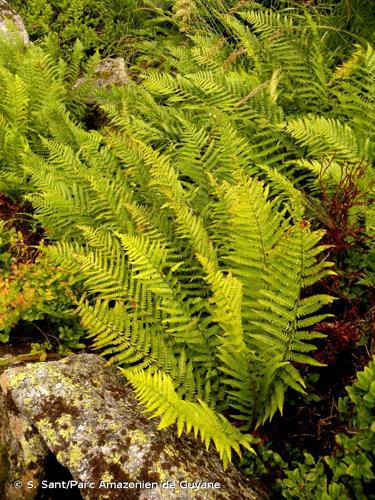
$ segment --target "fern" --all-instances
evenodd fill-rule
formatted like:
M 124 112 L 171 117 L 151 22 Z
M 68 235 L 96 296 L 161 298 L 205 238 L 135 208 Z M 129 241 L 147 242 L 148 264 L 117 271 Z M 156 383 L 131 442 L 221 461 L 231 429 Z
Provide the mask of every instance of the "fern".
M 122 159 L 124 146 L 128 151 L 126 157 L 136 161 L 128 172 L 118 174 L 117 182 L 108 182 L 105 175 L 99 183 L 88 171 L 79 151 L 45 142 L 51 153 L 51 161 L 59 166 L 58 171 L 41 161 L 28 161 L 27 171 L 42 193 L 30 197 L 37 209 L 37 218 L 66 241 L 45 249 L 52 260 L 69 266 L 91 294 L 79 301 L 78 311 L 96 346 L 122 366 L 127 376 L 131 377 L 142 369 L 168 374 L 175 390 L 194 405 L 202 401 L 218 411 L 230 408 L 235 418 L 246 418 L 249 427 L 272 417 L 277 408 L 282 409 L 283 395 L 287 387 L 302 391 L 303 381 L 292 363 L 315 363 L 306 354 L 314 348 L 311 341 L 319 335 L 308 333 L 308 328 L 325 315 L 313 316 L 322 304 L 329 303 L 330 298 L 322 295 L 309 299 L 300 299 L 302 289 L 326 275 L 325 264 L 319 264 L 315 256 L 324 249 L 316 246 L 321 235 L 302 228 L 276 209 L 276 201 L 268 201 L 268 190 L 258 181 L 252 180 L 234 165 L 228 174 L 231 181 L 219 181 L 210 171 L 195 188 L 182 182 L 165 152 L 161 155 L 137 139 L 116 150 Z M 139 176 L 137 165 L 148 174 Z
M 231 461 L 231 451 L 252 445 L 247 433 L 282 411 L 287 390 L 304 391 L 305 384 L 299 365 L 318 365 L 313 356 L 316 340 L 323 337 L 312 328 L 327 315 L 323 307 L 333 302 L 331 296 L 309 293 L 310 287 L 334 271 L 320 256 L 327 248 L 319 243 L 324 233 L 311 229 L 304 210 L 304 195 L 319 196 L 319 177 L 324 174 L 333 186 L 343 165 L 353 168 L 360 162 L 370 180 L 373 157 L 373 128 L 367 127 L 361 113 L 373 108 L 373 49 L 358 47 L 348 61 L 337 67 L 316 21 L 306 11 L 293 10 L 280 14 L 256 4 L 236 9 L 217 1 L 211 9 L 198 2 L 191 5 L 181 2 L 161 20 L 184 24 L 184 45 L 172 40 L 156 45 L 156 55 L 163 54 L 163 66 L 138 72 L 138 80 L 120 89 L 98 91 L 96 100 L 111 122 L 103 131 L 87 131 L 75 121 L 78 113 L 71 104 L 72 95 L 62 82 L 63 74 L 70 82 L 78 72 L 81 48 L 77 44 L 71 71 L 64 64 L 52 65 L 50 56 L 33 47 L 24 55 L 29 74 L 26 78 L 12 66 L 8 52 L 1 60 L 0 78 L 10 98 L 1 108 L 1 176 L 8 182 L 27 180 L 27 198 L 34 206 L 36 219 L 44 227 L 51 242 L 44 250 L 51 262 L 64 266 L 85 292 L 75 299 L 77 311 L 93 347 L 121 367 L 148 411 L 161 418 L 161 427 L 176 423 L 179 433 L 193 429 L 207 445 L 213 442 L 225 463 Z M 32 94 L 27 81 L 38 82 L 34 63 L 41 64 L 50 87 L 41 96 Z M 373 213 L 368 211 L 365 221 L 371 233 Z M 10 106 L 12 88 L 19 98 L 16 106 Z M 240 430 L 229 422 L 229 418 L 243 422 Z
M 179 398 L 174 389 L 172 380 L 165 374 L 158 372 L 152 374 L 142 373 L 127 375 L 134 388 L 140 402 L 146 406 L 146 411 L 153 412 L 152 417 L 162 416 L 159 427 L 161 429 L 176 423 L 179 436 L 185 428 L 188 434 L 193 429 L 195 436 L 200 435 L 208 450 L 211 441 L 213 441 L 219 453 L 225 468 L 231 460 L 231 451 L 232 447 L 241 457 L 240 445 L 253 452 L 254 451 L 250 444 L 252 440 L 251 436 L 245 436 L 228 422 L 223 416 L 217 415 L 202 401 L 194 403 Z
M 0 163 L 1 167 L 0 178 L 0 190 L 9 194 L 16 195 L 31 189 L 21 168 L 23 156 L 29 154 L 30 150 L 40 153 L 44 149 L 40 139 L 40 134 L 65 141 L 72 126 L 69 116 L 69 109 L 81 114 L 83 104 L 78 99 L 74 103 L 65 78 L 67 74 L 64 66 L 53 58 L 52 54 L 38 46 L 33 45 L 25 51 L 23 45 L 11 44 L 0 36 L 0 83 L 3 94 L 2 103 L 0 107 Z

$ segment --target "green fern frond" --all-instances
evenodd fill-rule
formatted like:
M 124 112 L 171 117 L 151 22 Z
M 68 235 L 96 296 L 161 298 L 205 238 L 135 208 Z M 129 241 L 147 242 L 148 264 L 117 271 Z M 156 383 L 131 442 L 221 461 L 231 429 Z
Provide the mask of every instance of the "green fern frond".
M 331 118 L 316 117 L 310 116 L 311 117 L 301 118 L 288 122 L 286 129 L 301 145 L 308 147 L 308 155 L 317 158 L 328 157 L 343 160 L 359 162 L 367 157 L 368 149 L 368 143 L 361 141 L 349 126 Z
M 240 445 L 255 453 L 251 446 L 252 438 L 244 435 L 230 424 L 222 415 L 216 414 L 202 401 L 192 402 L 181 399 L 176 392 L 169 376 L 162 372 L 156 372 L 152 374 L 148 372 L 136 374 L 125 374 L 134 388 L 139 401 L 146 406 L 146 412 L 152 413 L 152 417 L 161 416 L 159 430 L 173 424 L 177 425 L 178 436 L 184 432 L 188 433 L 193 430 L 195 437 L 199 435 L 208 450 L 211 440 L 219 453 L 225 468 L 231 460 L 232 449 L 241 456 Z

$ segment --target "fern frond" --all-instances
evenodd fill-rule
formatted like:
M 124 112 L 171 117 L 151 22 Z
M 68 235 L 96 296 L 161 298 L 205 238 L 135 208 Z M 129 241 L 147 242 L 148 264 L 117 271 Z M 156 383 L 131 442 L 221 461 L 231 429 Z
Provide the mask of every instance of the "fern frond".
M 308 147 L 308 156 L 312 156 L 316 158 L 329 157 L 342 160 L 361 162 L 367 156 L 368 150 L 368 144 L 361 141 L 347 124 L 343 124 L 336 120 L 327 118 L 311 116 L 307 118 L 301 118 L 291 121 L 287 124 L 286 129 L 301 145 Z
M 145 405 L 147 412 L 152 413 L 152 417 L 161 416 L 159 430 L 173 424 L 177 424 L 178 436 L 184 432 L 188 433 L 193 430 L 195 437 L 199 435 L 208 450 L 211 440 L 219 453 L 225 468 L 231 460 L 232 449 L 241 456 L 240 445 L 255 453 L 251 446 L 252 438 L 244 435 L 230 424 L 222 415 L 216 414 L 202 401 L 192 402 L 181 399 L 176 392 L 171 379 L 164 372 L 156 372 L 152 374 L 148 372 L 136 374 L 125 374 L 134 388 L 140 403 Z

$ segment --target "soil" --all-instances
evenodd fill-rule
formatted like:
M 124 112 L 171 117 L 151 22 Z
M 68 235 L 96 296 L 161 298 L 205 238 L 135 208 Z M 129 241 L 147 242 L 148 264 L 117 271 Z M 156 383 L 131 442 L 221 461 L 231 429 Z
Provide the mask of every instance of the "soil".
M 0 220 L 5 221 L 7 229 L 14 228 L 22 234 L 22 252 L 17 252 L 17 263 L 34 261 L 39 252 L 36 247 L 42 239 L 44 234 L 42 229 L 36 225 L 31 216 L 33 210 L 31 205 L 27 202 L 22 204 L 14 201 L 4 194 L 0 193 Z

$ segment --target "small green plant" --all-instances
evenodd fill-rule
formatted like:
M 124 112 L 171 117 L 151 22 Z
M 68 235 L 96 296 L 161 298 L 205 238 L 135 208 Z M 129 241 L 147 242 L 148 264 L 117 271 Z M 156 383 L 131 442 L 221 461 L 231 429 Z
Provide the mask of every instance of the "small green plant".
M 40 354 L 40 359 L 41 361 L 45 359 L 48 352 L 52 350 L 54 346 L 48 341 L 46 341 L 42 343 L 31 343 L 31 347 L 30 354 Z
M 243 458 L 238 465 L 242 472 L 250 478 L 258 478 L 264 480 L 268 478 L 272 478 L 272 484 L 276 480 L 277 474 L 280 478 L 283 472 L 283 470 L 288 468 L 288 464 L 283 459 L 280 454 L 272 450 L 272 448 L 269 444 L 265 444 L 259 441 L 256 447 L 256 456 L 245 451 Z
M 58 326 L 57 330 L 57 334 L 59 339 L 59 343 L 58 352 L 61 354 L 67 354 L 72 351 L 79 350 L 85 347 L 85 343 L 81 343 L 85 333 L 78 323 L 77 321 L 72 325 L 66 325 Z
M 8 342 L 13 328 L 21 321 L 32 322 L 44 319 L 48 317 L 58 323 L 62 321 L 72 323 L 71 302 L 69 297 L 71 293 L 69 276 L 60 269 L 50 264 L 42 254 L 36 255 L 36 250 L 29 247 L 22 232 L 18 230 L 9 223 L 0 220 L 0 342 Z M 62 343 L 65 348 L 80 348 L 79 338 L 82 334 L 82 330 L 63 324 L 59 326 L 60 330 Z
M 347 491 L 345 487 L 336 483 L 329 484 L 322 459 L 315 460 L 311 454 L 305 453 L 304 455 L 305 461 L 292 470 L 286 470 L 287 479 L 281 480 L 283 498 L 290 500 L 303 498 L 307 500 L 348 500 Z
M 375 462 L 375 357 L 365 369 L 357 374 L 358 380 L 351 386 L 346 388 L 349 395 L 339 401 L 339 406 L 343 419 L 347 419 L 348 433 L 339 433 L 336 437 L 337 446 L 333 453 L 329 456 L 315 460 L 311 454 L 305 452 L 305 460 L 292 470 L 285 469 L 286 478 L 279 481 L 285 499 L 297 499 L 302 497 L 307 500 L 329 500 L 333 499 L 342 500 L 350 499 L 361 500 L 374 499 L 375 495 L 371 492 L 371 486 L 375 478 L 374 470 Z

